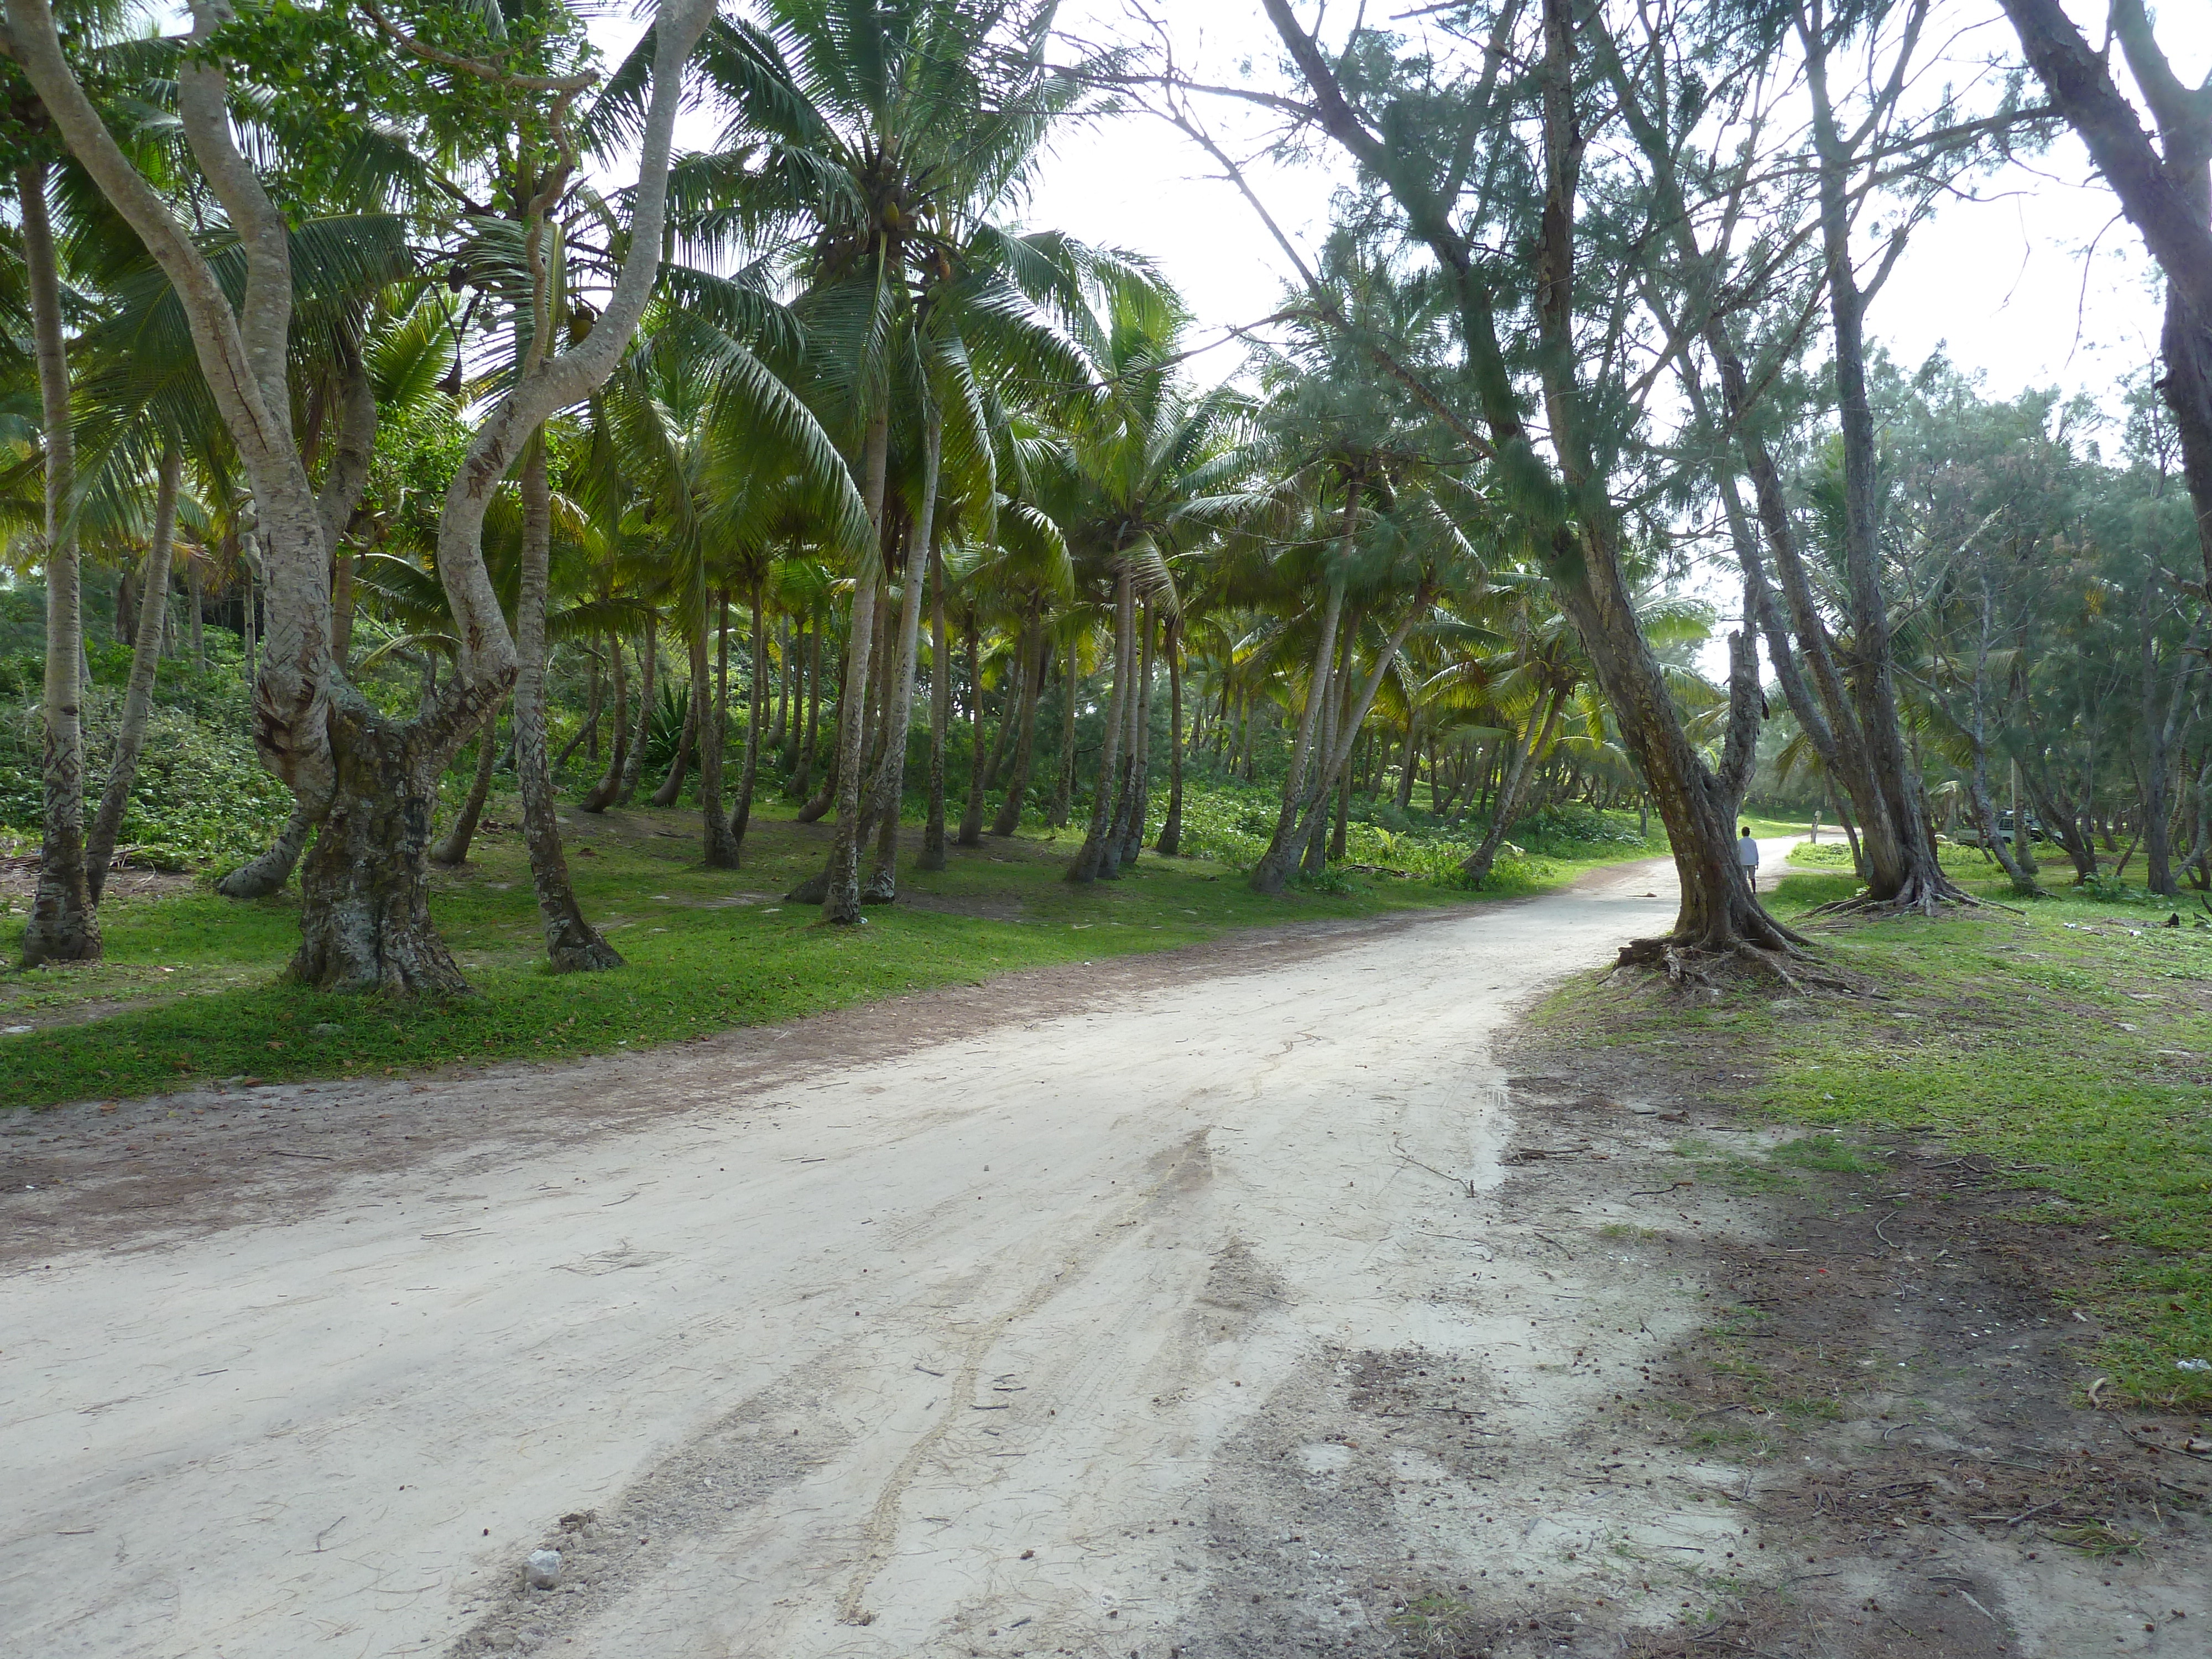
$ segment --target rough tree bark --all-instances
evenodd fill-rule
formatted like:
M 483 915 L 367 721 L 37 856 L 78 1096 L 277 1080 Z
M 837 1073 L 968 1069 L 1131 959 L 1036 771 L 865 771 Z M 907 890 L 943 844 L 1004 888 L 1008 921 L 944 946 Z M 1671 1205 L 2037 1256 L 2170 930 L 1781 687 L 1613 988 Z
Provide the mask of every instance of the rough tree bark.
M 1283 891 L 1304 851 L 1304 842 L 1297 833 L 1308 800 L 1308 775 L 1311 769 L 1313 742 L 1321 712 L 1329 690 L 1344 592 L 1341 572 L 1330 574 L 1306 695 L 1293 742 L 1277 823 L 1267 849 L 1255 865 L 1249 879 L 1255 891 L 1273 896 Z M 1347 556 L 1355 529 L 1361 485 L 1356 481 L 1348 486 L 1342 538 Z
M 1148 597 L 1142 606 L 1139 624 L 1139 663 L 1132 719 L 1125 807 L 1117 808 L 1117 814 L 1126 811 L 1117 849 L 1118 865 L 1124 869 L 1136 865 L 1141 852 L 1149 806 L 1150 720 L 1155 652 L 1155 620 L 1153 601 Z M 1042 678 L 1043 668 L 1041 661 L 1037 678 Z
M 1844 462 L 1844 572 L 1853 638 L 1846 674 L 1865 747 L 1865 759 L 1879 792 L 1901 876 L 1893 884 L 1879 866 L 1861 903 L 1933 912 L 1938 904 L 1967 896 L 1942 871 L 1930 827 L 1923 817 L 1917 772 L 1906 754 L 1895 687 L 1895 665 L 1888 609 L 1881 579 L 1880 461 L 1875 422 L 1866 382 L 1863 337 L 1866 300 L 1852 257 L 1851 158 L 1828 95 L 1826 41 L 1817 27 L 1802 29 L 1819 172 L 1819 198 Z
M 2212 86 L 2190 89 L 2176 76 L 2155 38 L 2142 0 L 2114 0 L 2109 20 L 2156 125 L 2160 143 L 2154 148 L 2135 109 L 2113 81 L 2104 53 L 2092 47 L 2057 0 L 2002 0 L 2028 60 L 2056 106 L 2083 143 L 2167 279 L 2169 289 L 2161 347 L 2168 371 L 2157 384 L 2175 419 L 2207 579 L 2212 581 Z
M 145 560 L 145 580 L 132 664 L 109 775 L 86 846 L 87 882 L 94 903 L 98 904 L 129 801 L 146 732 L 167 613 L 177 498 L 181 469 L 181 453 L 172 444 L 165 447 L 158 467 L 155 523 Z
M 331 653 L 332 515 L 313 488 L 292 426 L 287 368 L 291 317 L 290 226 L 236 142 L 222 56 L 209 43 L 230 16 L 223 0 L 193 0 L 192 54 L 176 70 L 178 123 L 186 143 L 239 241 L 246 271 L 235 308 L 185 223 L 110 134 L 67 64 L 46 0 L 6 0 L 10 48 L 86 171 L 168 276 L 190 329 L 206 383 L 252 491 L 266 555 L 267 637 L 255 684 L 254 734 L 260 756 L 324 826 L 302 868 L 301 944 L 291 972 L 315 988 L 450 994 L 467 986 L 428 922 L 424 866 L 434 781 L 447 758 L 512 684 L 516 655 L 480 551 L 483 516 L 525 441 L 550 413 L 580 401 L 605 380 L 626 350 L 659 277 L 672 132 L 684 95 L 681 69 L 712 14 L 712 0 L 663 0 L 655 15 L 653 90 L 640 130 L 638 175 L 623 263 L 592 331 L 514 384 L 479 424 L 446 497 L 439 524 L 438 570 L 461 641 L 454 682 L 414 721 L 385 720 L 349 682 Z M 532 82 L 565 102 L 596 77 Z M 481 73 L 512 84 L 526 79 L 486 68 Z
M 1167 623 L 1165 647 L 1169 671 L 1170 711 L 1170 792 L 1168 807 L 1154 850 L 1164 857 L 1179 855 L 1183 800 L 1183 765 L 1184 751 L 1180 616 L 1170 616 Z
M 545 629 L 550 575 L 552 511 L 545 448 L 542 433 L 528 445 L 520 479 L 524 524 L 517 624 L 519 669 L 513 697 L 514 762 L 521 797 L 523 825 L 550 963 L 555 973 L 605 970 L 623 965 L 623 959 L 584 918 L 575 895 L 559 829 L 557 802 L 547 754 L 545 686 L 547 649 Z M 491 726 L 485 732 L 487 751 L 490 747 Z
M 1133 648 L 1133 577 L 1126 563 L 1115 573 L 1113 684 L 1103 732 L 1098 772 L 1085 838 L 1065 878 L 1075 884 L 1090 884 L 1099 878 L 1111 850 L 1109 842 L 1122 734 L 1131 685 Z
M 697 744 L 702 708 L 709 701 L 709 678 L 705 672 L 706 653 L 703 629 L 686 629 L 687 659 L 692 677 L 685 693 L 685 703 L 677 747 L 663 781 L 648 800 L 651 806 L 665 809 L 674 804 L 688 775 Z
M 1674 853 L 1682 902 L 1668 938 L 1631 945 L 1624 959 L 1678 965 L 1683 948 L 1733 953 L 1747 946 L 1771 964 L 1774 952 L 1794 951 L 1801 940 L 1765 913 L 1735 871 L 1732 803 L 1685 732 L 1658 664 L 1641 631 L 1621 559 L 1621 529 L 1604 489 L 1577 372 L 1575 217 L 1583 143 L 1574 94 L 1574 16 L 1570 0 L 1542 0 L 1541 129 L 1544 148 L 1543 198 L 1534 247 L 1538 362 L 1553 463 L 1541 459 L 1520 406 L 1498 320 L 1489 261 L 1455 224 L 1428 179 L 1413 175 L 1346 99 L 1327 56 L 1298 22 L 1287 0 L 1262 1 L 1313 98 L 1309 117 L 1385 185 L 1406 214 L 1410 231 L 1432 252 L 1457 306 L 1471 382 L 1491 448 L 1540 526 L 1535 537 L 1548 573 L 1615 714 L 1626 749 L 1647 781 Z
M 933 546 L 929 552 L 932 614 L 931 745 L 924 838 L 916 868 L 928 872 L 947 868 L 945 771 L 951 712 L 951 680 L 944 589 L 945 573 L 940 549 Z
M 987 729 L 982 693 L 980 628 L 975 610 L 971 603 L 963 617 L 963 643 L 970 672 L 969 697 L 970 708 L 971 761 L 968 790 L 955 843 L 967 848 L 981 845 L 983 814 L 986 802 L 988 760 L 985 738 Z
M 33 161 L 17 168 L 21 246 L 32 316 L 45 455 L 46 653 L 42 698 L 42 830 L 40 873 L 21 948 L 23 967 L 100 959 L 102 942 L 87 866 L 84 817 L 85 766 L 81 710 L 81 577 L 76 536 L 70 526 L 75 466 L 69 371 L 63 327 L 58 263 L 46 198 L 48 165 Z
M 919 619 L 935 531 L 936 501 L 941 463 L 943 430 L 942 416 L 933 401 L 924 413 L 922 477 L 915 521 L 908 529 L 896 646 L 887 657 L 890 685 L 882 712 L 881 752 L 872 791 L 878 840 L 863 895 L 869 902 L 893 902 L 896 896 L 896 852 L 918 656 Z
M 833 925 L 852 925 L 862 921 L 860 871 L 865 729 L 880 568 L 889 455 L 889 412 L 884 408 L 871 418 L 863 448 L 864 495 L 877 546 L 865 552 L 854 590 L 843 685 L 838 709 L 836 815 L 827 872 L 827 890 L 822 901 L 823 919 Z
M 632 726 L 614 805 L 626 806 L 632 802 L 641 782 L 656 696 L 659 662 L 659 618 L 648 617 L 640 647 L 641 671 L 638 706 Z

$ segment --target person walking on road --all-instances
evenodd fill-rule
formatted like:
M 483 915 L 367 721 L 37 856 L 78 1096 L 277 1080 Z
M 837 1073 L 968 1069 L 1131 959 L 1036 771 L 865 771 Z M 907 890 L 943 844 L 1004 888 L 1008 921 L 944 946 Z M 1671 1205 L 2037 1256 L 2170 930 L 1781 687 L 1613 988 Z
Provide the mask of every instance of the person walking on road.
M 1759 845 L 1747 825 L 1741 827 L 1740 838 L 1737 846 L 1737 861 L 1752 891 L 1757 892 L 1758 871 L 1760 860 Z

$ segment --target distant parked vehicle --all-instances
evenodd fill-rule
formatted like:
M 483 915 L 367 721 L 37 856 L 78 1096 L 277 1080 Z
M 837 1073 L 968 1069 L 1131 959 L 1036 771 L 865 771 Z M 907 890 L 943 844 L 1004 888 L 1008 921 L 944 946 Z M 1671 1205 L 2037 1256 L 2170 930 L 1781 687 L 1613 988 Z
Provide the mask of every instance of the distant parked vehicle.
M 1969 822 L 1961 823 L 1950 838 L 1957 844 L 1978 848 L 1984 845 L 1982 832 L 1978 824 Z M 1999 838 L 2008 841 L 2014 836 L 2014 814 L 2008 811 L 1997 814 L 1996 823 Z M 2028 815 L 2024 822 L 2031 842 L 2048 840 L 2044 826 L 2039 818 Z

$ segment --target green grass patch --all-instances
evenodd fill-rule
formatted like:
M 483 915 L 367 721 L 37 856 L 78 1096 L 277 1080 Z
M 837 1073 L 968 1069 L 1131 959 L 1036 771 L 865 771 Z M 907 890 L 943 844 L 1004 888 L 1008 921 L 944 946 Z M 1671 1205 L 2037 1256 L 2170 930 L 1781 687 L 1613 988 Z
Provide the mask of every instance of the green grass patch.
M 779 895 L 821 866 L 830 830 L 796 824 L 780 802 L 757 811 L 740 871 L 713 872 L 698 866 L 698 818 L 683 811 L 568 815 L 571 867 L 584 908 L 629 963 L 615 974 L 556 975 L 549 973 L 514 796 L 495 793 L 468 867 L 434 877 L 433 919 L 479 995 L 442 1006 L 314 994 L 287 981 L 283 970 L 298 941 L 295 898 L 234 903 L 204 890 L 104 905 L 105 962 L 84 968 L 0 973 L 0 1025 L 34 1028 L 0 1037 L 0 1074 L 10 1105 L 148 1094 L 210 1079 L 252 1075 L 266 1081 L 419 1072 L 511 1059 L 554 1060 L 661 1044 L 951 984 L 1199 943 L 1235 929 L 1481 902 L 1431 882 L 1343 872 L 1275 899 L 1253 894 L 1235 866 L 1211 860 L 1146 856 L 1122 879 L 1076 890 L 1061 879 L 1081 833 L 1038 831 L 953 852 L 951 869 L 930 875 L 902 868 L 902 903 L 871 908 L 862 928 L 823 927 L 815 907 L 784 904 Z M 1621 856 L 1608 842 L 1525 877 L 1511 890 L 1537 890 Z M 0 939 L 12 960 L 22 926 L 20 900 Z
M 1774 1119 L 1821 1130 L 1777 1146 L 1757 1175 L 1753 1163 L 1694 1142 L 1678 1148 L 1702 1179 L 1754 1191 L 1792 1169 L 1852 1176 L 1880 1169 L 1854 1139 L 1908 1133 L 1993 1163 L 1998 1180 L 2049 1196 L 2044 1218 L 2128 1248 L 2122 1264 L 2073 1297 L 2114 1332 L 2097 1356 L 2118 1388 L 2139 1401 L 2179 1407 L 2212 1405 L 2212 923 L 2197 926 L 2194 900 L 2121 902 L 2067 886 L 2068 870 L 2045 868 L 2051 896 L 2015 907 L 1831 925 L 1806 913 L 1858 890 L 1846 869 L 1791 872 L 1771 904 L 1810 928 L 1819 955 L 1881 990 L 1879 999 L 1778 999 L 1771 984 L 1747 984 L 1717 1006 L 1686 1006 L 1656 996 L 1627 1012 L 1586 985 L 1559 994 L 1540 1016 L 1547 1024 L 1597 1025 L 1590 1040 L 1668 1051 L 1692 1027 L 1724 1026 L 1735 1058 L 1764 1065 L 1764 1078 L 1739 1103 Z M 1972 890 L 2009 904 L 2009 884 L 1972 849 L 1956 849 L 1945 860 Z

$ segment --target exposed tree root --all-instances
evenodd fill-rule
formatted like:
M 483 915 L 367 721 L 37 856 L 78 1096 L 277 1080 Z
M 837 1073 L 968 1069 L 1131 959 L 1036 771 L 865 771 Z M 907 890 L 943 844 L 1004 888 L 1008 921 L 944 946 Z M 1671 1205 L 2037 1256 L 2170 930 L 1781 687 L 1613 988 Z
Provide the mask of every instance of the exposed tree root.
M 1723 990 L 1723 977 L 1741 978 L 1748 974 L 1778 981 L 1792 994 L 1802 994 L 1809 989 L 1825 989 L 1847 995 L 1863 994 L 1863 987 L 1807 966 L 1810 957 L 1793 943 L 1772 947 L 1742 939 L 1723 950 L 1713 950 L 1667 938 L 1633 940 L 1620 948 L 1613 972 L 1632 968 L 1657 969 L 1677 992 Z
M 1944 904 L 1977 908 L 1987 902 L 1975 896 L 1939 875 L 1919 874 L 1910 877 L 1898 893 L 1885 898 L 1875 898 L 1869 891 L 1820 906 L 1808 914 L 1822 916 L 1919 915 L 1932 920 Z

